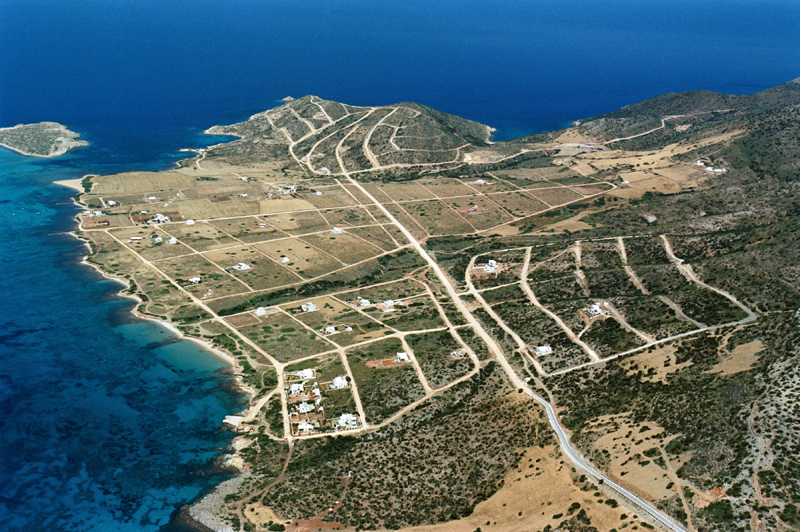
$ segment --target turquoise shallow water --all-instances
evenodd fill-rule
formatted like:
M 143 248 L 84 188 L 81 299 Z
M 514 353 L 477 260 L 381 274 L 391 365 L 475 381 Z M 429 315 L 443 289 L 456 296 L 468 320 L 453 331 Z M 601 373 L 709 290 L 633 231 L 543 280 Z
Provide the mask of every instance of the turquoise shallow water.
M 244 397 L 232 390 L 230 369 L 224 361 L 192 342 L 178 340 L 172 333 L 157 324 L 131 318 L 132 301 L 114 296 L 121 285 L 98 276 L 92 269 L 79 263 L 86 249 L 64 231 L 72 226 L 70 190 L 48 183 L 55 178 L 73 176 L 74 169 L 25 158 L 4 150 L 0 152 L 1 221 L 5 235 L 0 241 L 0 295 L 0 414 L 0 512 L 3 530 L 157 530 L 168 524 L 176 509 L 226 477 L 213 473 L 212 462 L 231 439 L 231 433 L 221 429 L 221 418 L 241 408 Z
M 34 160 L 0 149 L 0 412 L 0 530 L 168 531 L 175 510 L 225 478 L 211 475 L 210 464 L 233 436 L 219 427 L 222 417 L 243 407 L 224 362 L 190 342 L 179 342 L 163 327 L 131 318 L 132 302 L 115 296 L 119 286 L 80 264 L 84 247 L 65 233 L 73 227 L 72 191 L 50 184 L 55 180 L 138 169 L 165 170 L 181 157 L 179 148 L 197 148 L 224 140 L 201 135 L 208 126 L 235 122 L 279 103 L 280 97 L 310 94 L 359 106 L 415 101 L 496 127 L 498 140 L 554 128 L 665 92 L 700 89 L 747 94 L 800 76 L 800 3 L 787 0 L 666 1 L 458 0 L 453 2 L 368 0 L 264 1 L 169 0 L 53 2 L 49 0 L 6 0 L 0 3 L 0 127 L 45 120 L 58 121 L 83 134 L 93 145 L 52 160 Z

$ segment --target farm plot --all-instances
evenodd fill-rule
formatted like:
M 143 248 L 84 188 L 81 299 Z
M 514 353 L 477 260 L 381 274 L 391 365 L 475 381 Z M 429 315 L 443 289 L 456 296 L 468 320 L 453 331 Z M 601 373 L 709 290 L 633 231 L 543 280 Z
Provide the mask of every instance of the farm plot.
M 336 347 L 312 331 L 308 330 L 298 323 L 282 313 L 275 313 L 261 318 L 261 324 L 240 327 L 239 331 L 280 362 L 288 362 L 295 359 L 307 357 L 319 353 L 332 350 Z
M 208 223 L 203 222 L 199 222 L 191 225 L 183 224 L 166 224 L 161 226 L 164 231 L 181 242 L 198 251 L 207 251 L 232 246 L 239 244 L 235 239 Z
M 266 222 L 266 220 L 258 217 L 243 217 L 218 220 L 213 220 L 208 223 L 218 229 L 245 243 L 251 243 L 271 240 L 286 237 L 287 234 L 278 230 Z
M 402 205 L 405 209 L 415 220 L 419 225 L 425 228 L 427 232 L 433 235 L 468 233 L 473 233 L 476 229 L 464 219 L 440 201 L 436 200 L 422 202 L 408 203 Z
M 161 260 L 156 263 L 157 267 L 171 278 L 176 280 L 180 284 L 189 292 L 198 297 L 208 296 L 213 298 L 239 294 L 249 291 L 246 285 L 240 282 L 201 255 L 190 255 Z M 200 281 L 196 284 L 189 283 L 189 279 L 199 277 Z
M 339 260 L 345 264 L 351 264 L 365 260 L 376 255 L 382 254 L 383 250 L 352 235 L 345 233 L 336 234 L 328 233 L 321 234 L 309 235 L 299 238 L 304 242 L 320 249 Z
M 380 248 L 384 251 L 389 251 L 396 248 L 397 244 L 392 239 L 386 231 L 380 226 L 374 225 L 369 227 L 361 227 L 348 229 L 348 233 L 360 238 Z
M 595 351 L 599 356 L 604 357 L 608 356 L 640 347 L 646 343 L 643 339 L 623 327 L 616 321 L 610 318 L 597 320 L 593 322 L 590 328 L 581 335 L 581 339 Z
M 93 195 L 128 194 L 142 193 L 167 190 L 174 190 L 195 187 L 195 181 L 193 177 L 176 172 L 132 172 L 102 177 L 104 178 L 95 181 L 91 193 Z
M 388 326 L 404 332 L 444 327 L 446 327 L 433 301 L 427 295 L 422 297 L 411 300 L 402 305 L 395 305 L 395 310 L 388 312 L 382 312 L 376 309 L 370 309 L 369 314 L 382 322 Z
M 545 182 L 541 174 L 530 168 L 521 168 L 519 169 L 505 170 L 498 172 L 493 172 L 494 175 L 515 186 L 523 188 Z
M 483 175 L 478 177 L 469 179 L 461 179 L 462 183 L 477 192 L 487 194 L 497 192 L 505 192 L 517 190 L 516 186 L 510 184 L 497 179 L 489 175 Z
M 260 210 L 259 201 L 255 200 L 240 198 L 235 200 L 221 201 L 212 201 L 206 198 L 201 199 L 178 201 L 174 202 L 169 209 L 176 209 L 183 217 L 183 219 L 210 219 L 243 216 L 259 214 Z
M 357 313 L 351 307 L 332 297 L 323 297 L 308 301 L 318 309 L 310 312 L 304 312 L 299 303 L 282 304 L 282 308 L 293 315 L 294 319 L 302 322 L 308 326 L 324 335 L 324 330 L 326 326 L 338 327 L 342 325 L 351 326 L 357 326 L 372 322 L 369 318 Z M 339 337 L 340 332 L 330 337 L 332 341 Z M 375 329 L 375 325 L 368 325 L 367 329 Z
M 475 195 L 474 196 L 465 198 L 449 198 L 443 201 L 467 219 L 467 221 L 479 230 L 484 230 L 513 220 L 514 218 L 507 212 L 485 196 Z
M 590 362 L 592 360 L 586 352 L 579 346 L 573 342 L 564 332 L 548 338 L 548 344 L 552 351 L 548 355 L 533 355 L 540 363 L 546 372 L 550 372 L 571 367 Z
M 293 236 L 330 230 L 332 228 L 324 217 L 318 211 L 309 211 L 305 212 L 295 212 L 287 214 L 282 214 L 265 217 L 266 222 L 287 233 Z
M 546 210 L 551 206 L 536 197 L 531 193 L 515 192 L 495 194 L 489 195 L 493 201 L 516 217 L 522 217 Z
M 354 302 L 359 298 L 365 299 L 369 301 L 373 304 L 382 302 L 388 300 L 392 300 L 396 301 L 415 296 L 425 292 L 424 286 L 420 282 L 404 279 L 396 282 L 365 288 L 338 295 L 338 298 L 343 301 L 350 302 Z
M 156 260 L 194 253 L 193 250 L 180 243 L 168 244 L 169 235 L 152 228 L 142 226 L 120 229 L 113 229 L 108 232 L 121 240 L 129 247 L 147 260 Z M 143 240 L 133 242 L 127 241 L 131 237 L 141 237 Z
M 368 421 L 376 424 L 385 421 L 405 407 L 426 394 L 412 364 L 404 364 L 391 367 L 368 367 L 366 362 L 396 358 L 397 353 L 403 351 L 402 344 L 396 339 L 390 339 L 382 342 L 376 342 L 360 348 L 348 351 L 347 355 L 349 364 L 357 385 L 359 394 Z
M 613 185 L 607 183 L 599 182 L 601 183 L 582 185 L 574 185 L 570 188 L 584 196 L 589 196 L 603 193 L 614 189 Z
M 393 201 L 406 201 L 424 199 L 430 199 L 434 198 L 434 194 L 429 190 L 420 186 L 419 182 L 416 181 L 408 183 L 387 183 L 375 184 L 379 190 Z
M 330 341 L 340 346 L 348 346 L 365 341 L 386 336 L 392 332 L 381 324 L 367 316 L 351 308 L 346 308 L 329 319 L 327 325 L 323 326 L 318 329 L 320 334 L 324 335 Z
M 304 198 L 316 208 L 335 208 L 355 205 L 356 203 L 355 199 L 343 190 L 337 187 L 335 188 L 331 187 L 320 190 L 322 195 L 311 194 L 305 195 Z
M 448 179 L 445 178 L 441 179 L 419 180 L 415 182 L 441 199 L 459 196 L 469 196 L 474 195 L 474 191 L 469 187 L 465 185 L 458 179 Z
M 441 387 L 466 374 L 472 369 L 473 363 L 460 345 L 447 330 L 419 335 L 410 335 L 406 339 L 426 378 L 431 386 L 435 388 Z
M 415 238 L 420 239 L 427 237 L 429 234 L 423 226 L 419 224 L 407 213 L 399 206 L 395 204 L 388 204 L 384 206 Z
M 693 330 L 697 328 L 695 325 L 677 316 L 673 309 L 655 296 L 646 297 L 621 297 L 611 298 L 610 301 L 625 318 L 631 326 L 656 338 L 661 339 Z
M 255 290 L 260 290 L 297 282 L 301 279 L 282 266 L 271 260 L 251 247 L 241 247 L 209 252 L 202 254 L 207 258 Z M 245 270 L 237 270 L 234 265 L 244 264 L 250 268 Z
M 527 193 L 550 206 L 557 206 L 566 204 L 583 198 L 583 196 L 568 188 L 564 187 L 555 187 L 551 188 L 544 188 Z
M 365 208 L 353 207 L 345 209 L 336 209 L 321 211 L 320 214 L 326 220 L 330 226 L 344 227 L 351 226 L 370 225 L 376 223 Z
M 287 238 L 254 244 L 254 247 L 272 259 L 291 269 L 306 278 L 313 278 L 330 272 L 343 266 L 341 262 L 297 238 Z

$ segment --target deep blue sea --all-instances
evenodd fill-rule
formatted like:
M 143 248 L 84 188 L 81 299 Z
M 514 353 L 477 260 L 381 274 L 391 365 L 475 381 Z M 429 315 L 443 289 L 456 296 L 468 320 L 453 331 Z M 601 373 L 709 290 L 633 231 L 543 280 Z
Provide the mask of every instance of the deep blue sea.
M 234 122 L 279 103 L 280 97 L 311 94 L 360 106 L 415 101 L 496 127 L 498 141 L 553 128 L 666 92 L 700 89 L 748 94 L 800 76 L 800 3 L 795 0 L 574 0 L 456 0 L 292 0 L 82 0 L 3 0 L 0 4 L 0 127 L 47 120 L 60 122 L 83 134 L 93 145 L 52 160 L 28 158 L 0 149 L 0 376 L 0 530 L 97 531 L 173 531 L 175 511 L 225 478 L 210 466 L 233 436 L 221 428 L 222 417 L 243 407 L 225 362 L 190 342 L 180 341 L 159 325 L 131 318 L 132 303 L 115 295 L 120 286 L 79 263 L 86 249 L 65 233 L 74 227 L 71 190 L 50 184 L 55 180 L 137 169 L 165 170 L 183 155 L 178 149 L 203 147 L 221 140 L 201 135 L 207 126 Z

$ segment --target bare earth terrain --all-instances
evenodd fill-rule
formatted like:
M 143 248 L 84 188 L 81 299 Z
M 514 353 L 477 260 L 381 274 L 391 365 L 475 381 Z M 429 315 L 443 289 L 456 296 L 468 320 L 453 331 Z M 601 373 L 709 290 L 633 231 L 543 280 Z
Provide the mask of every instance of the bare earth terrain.
M 776 168 L 755 187 L 753 168 L 772 168 L 778 158 L 754 162 L 753 135 L 784 134 L 787 126 L 773 126 L 774 102 L 794 102 L 794 85 L 780 94 L 742 99 L 737 113 L 692 95 L 666 109 L 658 98 L 554 133 L 491 144 L 487 127 L 414 104 L 359 108 L 308 96 L 258 114 L 244 123 L 210 128 L 209 133 L 239 136 L 239 140 L 204 150 L 167 173 L 138 172 L 86 179 L 77 234 L 91 245 L 90 262 L 107 275 L 126 281 L 140 316 L 161 320 L 231 356 L 243 387 L 253 395 L 249 408 L 224 422 L 240 434 L 228 460 L 246 473 L 196 505 L 190 513 L 206 526 L 221 530 L 309 529 L 515 530 L 790 530 L 797 525 L 798 468 L 793 454 L 796 348 L 787 332 L 800 300 L 799 274 L 783 249 L 794 236 L 794 183 Z M 767 269 L 765 257 L 781 261 L 786 269 Z M 787 139 L 784 156 L 796 153 Z

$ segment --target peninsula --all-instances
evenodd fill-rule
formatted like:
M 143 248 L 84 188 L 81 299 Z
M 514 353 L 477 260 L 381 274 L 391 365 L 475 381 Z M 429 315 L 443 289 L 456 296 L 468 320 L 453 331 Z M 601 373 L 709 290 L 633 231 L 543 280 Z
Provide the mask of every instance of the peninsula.
M 0 128 L 0 145 L 26 156 L 45 157 L 54 157 L 62 155 L 75 148 L 89 145 L 87 141 L 77 140 L 81 135 L 70 130 L 66 126 L 53 122 L 41 122 L 34 124 L 21 124 L 7 128 Z
M 243 472 L 185 512 L 213 530 L 370 530 L 374 529 L 595 531 L 651 529 L 694 532 L 797 529 L 800 492 L 800 428 L 794 414 L 800 403 L 800 274 L 800 178 L 800 83 L 796 80 L 747 97 L 699 91 L 661 96 L 554 132 L 491 144 L 486 126 L 412 103 L 360 108 L 307 95 L 210 133 L 240 137 L 181 162 L 175 170 L 90 177 L 76 233 L 93 249 L 88 260 L 105 274 L 122 280 L 139 300 L 137 311 L 231 354 L 242 386 L 253 395 L 249 408 L 224 422 L 240 434 L 225 461 Z

